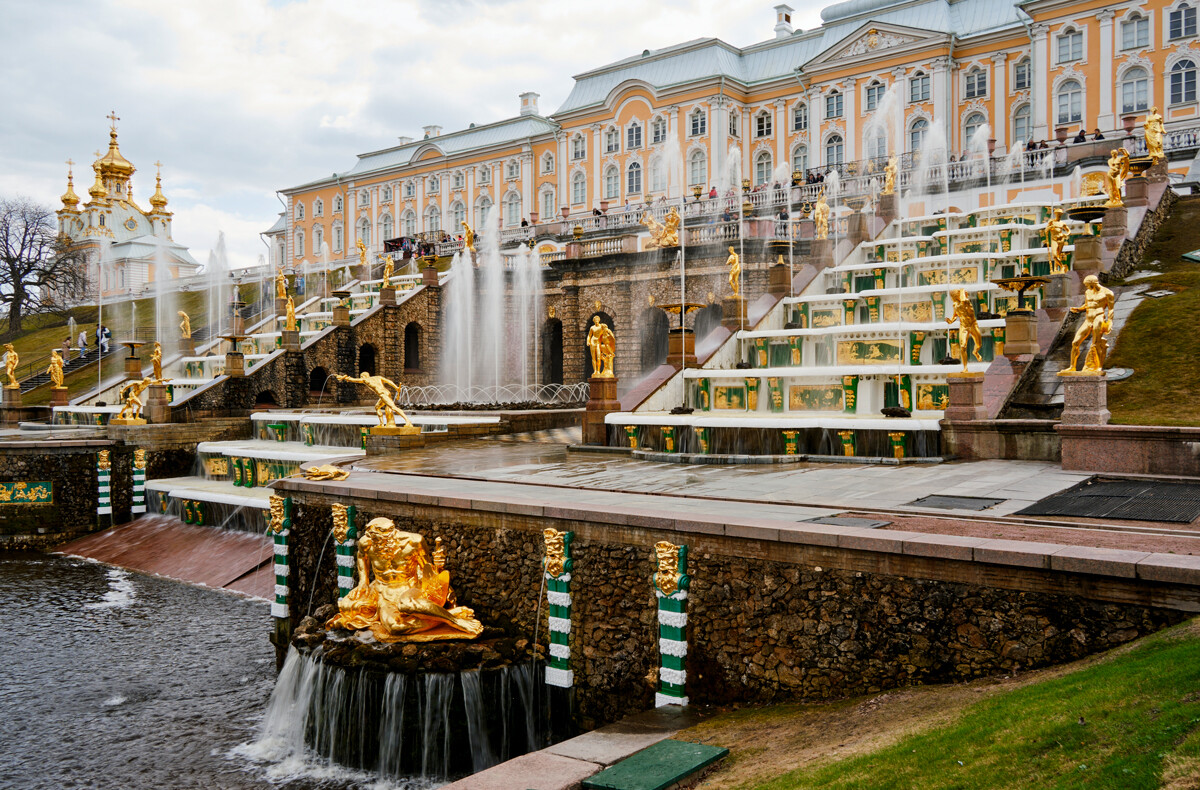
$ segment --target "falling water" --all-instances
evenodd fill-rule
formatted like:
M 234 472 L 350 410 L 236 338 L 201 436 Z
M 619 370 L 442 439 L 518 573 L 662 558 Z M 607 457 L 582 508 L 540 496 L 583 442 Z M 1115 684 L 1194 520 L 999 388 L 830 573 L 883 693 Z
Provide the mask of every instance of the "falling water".
M 948 153 L 946 136 L 944 127 L 940 121 L 931 125 L 924 137 L 918 156 L 918 166 L 914 175 L 914 189 L 917 194 L 927 198 L 924 214 L 929 215 L 934 213 L 932 197 L 939 188 L 945 196 L 945 209 L 948 213 L 950 197 L 948 185 Z
M 473 361 L 477 369 L 475 378 L 478 383 L 490 389 L 496 387 L 502 380 L 501 370 L 504 360 L 504 340 L 507 334 L 504 330 L 505 270 L 503 257 L 500 251 L 501 211 L 498 204 L 489 210 L 484 220 L 484 231 L 480 234 L 482 286 L 476 298 L 483 303 L 475 307 L 481 317 L 480 334 L 477 342 L 472 344 L 472 352 L 479 352 Z
M 972 176 L 976 177 L 985 176 L 987 187 L 986 191 L 992 206 L 996 205 L 996 201 L 991 193 L 991 166 L 988 142 L 991 137 L 991 126 L 985 123 L 978 127 L 967 142 L 967 149 L 969 156 Z M 976 208 L 983 209 L 983 193 L 980 193 Z
M 210 252 L 205 272 L 209 337 L 213 341 L 222 334 L 224 313 L 228 308 L 228 260 L 223 232 L 219 232 L 216 247 Z
M 528 391 L 529 384 L 537 382 L 536 377 L 537 373 L 534 362 L 537 358 L 539 339 L 537 329 L 537 319 L 541 314 L 542 290 L 542 277 L 540 257 L 525 245 L 520 245 L 514 260 L 514 274 L 511 292 L 511 301 L 517 321 L 512 333 L 513 337 L 509 347 L 511 352 L 509 370 L 519 370 L 523 390 Z
M 453 385 L 461 392 L 468 392 L 474 384 L 472 376 L 472 355 L 475 294 L 475 270 L 470 251 L 464 250 L 453 257 L 450 271 L 448 297 L 445 308 L 446 324 L 446 337 L 442 359 L 441 381 Z
M 154 276 L 155 324 L 155 339 L 163 345 L 164 353 L 173 345 L 169 342 L 179 335 L 170 331 L 176 324 L 175 320 L 177 311 L 178 295 L 171 280 L 166 257 L 166 250 L 162 239 L 155 236 L 155 246 L 153 258 Z

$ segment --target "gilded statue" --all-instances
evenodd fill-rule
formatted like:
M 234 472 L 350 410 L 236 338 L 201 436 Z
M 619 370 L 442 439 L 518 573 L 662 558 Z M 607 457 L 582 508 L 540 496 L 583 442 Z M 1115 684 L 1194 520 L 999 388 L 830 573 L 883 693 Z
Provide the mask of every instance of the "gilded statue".
M 814 239 L 827 239 L 829 231 L 829 222 L 830 210 L 822 191 L 812 212 L 815 227 L 814 228 Z
M 593 316 L 593 325 L 589 330 L 586 342 L 591 354 L 594 378 L 614 378 L 613 363 L 615 355 L 615 336 L 610 328 L 602 322 L 599 316 Z
M 388 255 L 384 257 L 385 262 L 382 276 L 381 289 L 391 288 L 390 280 L 394 271 L 394 265 L 391 256 Z
M 4 356 L 5 372 L 8 382 L 5 386 L 6 389 L 19 389 L 20 386 L 15 376 L 15 372 L 19 362 L 19 356 L 12 343 L 5 343 L 4 348 L 5 352 Z
M 1129 174 L 1129 152 L 1124 148 L 1117 148 L 1112 151 L 1108 160 L 1108 171 L 1104 186 L 1105 191 L 1108 197 L 1104 207 L 1120 207 L 1124 205 L 1122 197 L 1122 187 Z
M 328 621 L 327 629 L 369 630 L 379 642 L 415 642 L 477 638 L 484 628 L 469 608 L 455 606 L 448 573 L 444 568 L 444 554 L 438 545 L 431 560 L 422 536 L 398 530 L 392 520 L 381 517 L 369 521 L 357 544 L 356 564 L 358 584 L 338 601 L 339 613 Z
M 282 266 L 278 271 L 275 279 L 276 289 L 276 299 L 281 300 L 287 298 L 287 282 Z
M 348 506 L 340 503 L 333 503 L 331 506 L 331 513 L 333 524 L 333 537 L 340 543 L 345 543 L 350 537 L 349 511 Z
M 279 534 L 283 532 L 287 512 L 286 498 L 277 494 L 271 494 L 269 498 L 269 506 L 267 532 L 270 534 Z
M 289 295 L 286 298 L 286 308 L 285 331 L 297 331 L 297 326 L 293 296 Z
M 115 419 L 122 421 L 132 420 L 139 418 L 144 404 L 140 396 L 150 385 L 157 382 L 153 377 L 146 377 L 138 381 L 130 381 L 123 385 L 118 392 L 118 398 L 124 401 L 122 408 Z
M 65 389 L 63 368 L 64 362 L 58 349 L 54 349 L 51 353 L 50 363 L 47 372 L 49 375 L 54 389 Z
M 474 252 L 475 250 L 475 233 L 471 227 L 464 221 L 459 222 L 463 229 L 464 249 Z
M 893 154 L 889 159 L 884 169 L 885 177 L 884 187 L 881 194 L 886 195 L 890 195 L 894 193 L 895 189 L 896 179 L 898 172 L 898 157 Z
M 156 341 L 153 346 L 151 357 L 152 373 L 153 379 L 157 382 L 163 381 L 162 360 L 162 352 L 161 343 Z
M 420 429 L 412 423 L 400 407 L 396 404 L 391 391 L 399 394 L 401 386 L 383 376 L 371 375 L 364 371 L 357 377 L 350 377 L 343 374 L 337 374 L 333 377 L 338 381 L 363 384 L 378 396 L 374 409 L 381 423 L 376 428 L 397 430 L 403 433 L 419 433 Z M 400 416 L 406 424 L 400 429 L 395 422 L 396 414 Z
M 1061 208 L 1056 208 L 1052 219 L 1048 221 L 1044 232 L 1049 253 L 1049 267 L 1052 274 L 1066 273 L 1067 269 L 1065 248 L 1070 235 L 1069 227 L 1062 219 L 1063 212 Z
M 657 570 L 655 577 L 655 585 L 660 593 L 666 597 L 670 597 L 687 585 L 687 578 L 680 568 L 687 560 L 681 560 L 681 555 L 686 559 L 686 548 L 664 541 L 659 541 L 654 545 Z
M 741 272 L 740 259 L 733 246 L 728 247 L 729 253 L 726 263 L 729 268 L 728 276 L 727 280 L 733 295 L 735 299 L 740 298 L 740 274 Z
M 1154 164 L 1164 161 L 1165 157 L 1163 148 L 1164 126 L 1162 116 L 1158 113 L 1158 109 L 1155 105 L 1144 119 L 1143 126 L 1148 155 Z
M 316 481 L 323 480 L 339 481 L 347 479 L 350 473 L 349 470 L 343 469 L 332 464 L 324 464 L 324 465 L 309 467 L 303 470 L 304 479 Z
M 365 244 L 361 238 L 357 240 L 356 244 L 358 251 L 360 266 L 364 267 L 363 270 L 365 271 L 368 264 L 367 261 L 367 249 Z
M 973 354 L 976 360 L 982 362 L 980 351 L 982 344 L 982 337 L 972 302 L 966 291 L 961 289 L 949 292 L 953 305 L 953 315 L 946 317 L 946 324 L 958 323 L 959 356 L 963 366 L 963 373 L 968 372 L 968 338 L 974 342 Z
M 1088 275 L 1084 280 L 1084 301 L 1082 305 L 1070 308 L 1072 313 L 1085 313 L 1084 320 L 1076 333 L 1072 343 L 1070 366 L 1057 375 L 1064 376 L 1078 374 L 1098 375 L 1102 373 L 1107 357 L 1108 343 L 1107 336 L 1112 326 L 1112 314 L 1115 303 L 1115 297 L 1112 291 L 1101 285 L 1096 275 Z M 1091 346 L 1082 371 L 1075 371 L 1083 344 L 1090 336 Z
M 192 330 L 189 315 L 185 312 L 181 310 L 177 313 L 181 320 L 180 324 L 181 338 L 185 340 L 190 339 L 192 334 Z
M 662 248 L 679 246 L 679 235 L 680 217 L 676 208 L 672 207 L 665 217 L 663 223 L 658 223 L 649 211 L 644 212 L 640 222 L 649 230 L 651 238 L 647 245 L 648 248 Z

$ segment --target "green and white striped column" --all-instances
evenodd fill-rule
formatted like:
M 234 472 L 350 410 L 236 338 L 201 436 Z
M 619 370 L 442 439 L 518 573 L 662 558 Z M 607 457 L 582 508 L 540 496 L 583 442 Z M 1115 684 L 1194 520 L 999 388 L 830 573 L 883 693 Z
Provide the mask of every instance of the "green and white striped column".
M 290 533 L 292 510 L 292 499 L 273 494 L 270 498 L 271 521 L 267 531 L 273 536 L 274 548 L 275 600 L 272 606 L 272 617 L 279 619 L 287 619 L 289 615 L 288 602 L 289 589 L 288 584 L 289 569 L 288 560 L 288 537 Z
M 136 449 L 133 455 L 132 464 L 132 477 L 133 483 L 131 512 L 137 514 L 146 512 L 145 492 L 146 472 L 146 457 L 144 449 Z
M 111 494 L 111 463 L 109 450 L 98 451 L 97 458 L 98 490 L 98 500 L 97 515 L 112 515 Z
M 571 598 L 570 586 L 573 563 L 570 547 L 573 536 L 573 532 L 562 532 L 549 528 L 544 530 L 545 552 L 543 562 L 547 591 L 549 636 L 549 658 L 545 672 L 546 685 L 562 688 L 573 688 L 573 671 L 570 666 Z
M 337 571 L 338 599 L 342 598 L 352 590 L 355 584 L 356 524 L 356 508 L 352 505 L 333 504 L 331 508 L 333 517 Z
M 658 673 L 659 683 L 655 698 L 656 707 L 671 705 L 687 706 L 688 700 L 685 692 L 686 680 L 687 633 L 687 601 L 690 578 L 686 573 L 687 546 L 679 546 L 663 541 L 655 545 L 657 571 L 654 578 L 658 608 L 658 625 L 660 664 Z

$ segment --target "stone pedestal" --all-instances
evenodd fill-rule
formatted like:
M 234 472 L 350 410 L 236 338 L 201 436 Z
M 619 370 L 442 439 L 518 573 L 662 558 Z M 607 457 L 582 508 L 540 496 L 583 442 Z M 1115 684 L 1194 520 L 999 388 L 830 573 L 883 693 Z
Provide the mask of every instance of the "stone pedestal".
M 275 312 L 277 316 L 282 317 L 286 316 L 287 308 L 287 298 L 275 298 Z
M 134 425 L 146 425 L 147 423 L 146 419 L 139 417 L 132 417 L 128 418 L 111 418 L 108 425 L 119 425 L 123 426 Z
M 722 313 L 721 324 L 732 331 L 744 328 L 750 329 L 747 319 L 747 305 L 745 299 L 739 295 L 726 297 L 721 301 Z
M 2 390 L 3 394 L 0 403 L 0 423 L 15 425 L 22 419 L 22 397 L 19 387 L 12 387 L 6 386 Z
M 378 302 L 380 305 L 393 306 L 396 304 L 396 289 L 393 287 L 388 287 L 386 288 L 381 288 L 378 294 Z
M 667 360 L 668 364 L 677 364 L 681 362 L 688 367 L 696 366 L 698 362 L 695 352 L 695 337 L 693 329 L 676 327 L 669 330 L 668 356 Z
M 1085 236 L 1077 239 L 1074 246 L 1074 252 L 1072 258 L 1072 269 L 1084 275 L 1097 273 L 1102 268 L 1101 238 L 1097 236 Z
M 184 356 L 195 356 L 195 341 L 191 338 L 181 338 L 178 342 L 178 352 Z
M 243 353 L 236 351 L 228 351 L 225 356 L 225 364 L 224 375 L 231 377 L 243 377 L 245 374 L 244 357 Z
M 299 330 L 288 330 L 286 329 L 281 331 L 281 348 L 286 351 L 300 351 L 300 346 L 301 342 Z
M 133 356 L 127 356 L 125 359 L 125 378 L 139 380 L 142 378 L 142 363 L 139 357 Z
M 171 422 L 171 410 L 166 384 L 153 384 L 148 387 L 143 413 L 148 422 L 155 424 L 163 424 Z
M 1061 425 L 1104 425 L 1108 423 L 1111 415 L 1107 407 L 1107 381 L 1105 375 L 1074 373 L 1062 377 L 1064 396 L 1064 409 L 1061 416 Z
M 814 239 L 811 241 L 810 254 L 811 263 L 818 268 L 823 268 L 833 265 L 833 243 L 831 239 Z
M 585 408 L 583 432 L 583 440 L 585 444 L 605 446 L 607 442 L 607 430 L 605 422 L 606 415 L 620 410 L 620 403 L 617 397 L 617 379 L 592 376 L 589 380 L 590 396 Z
M 1101 255 L 1106 251 L 1114 254 L 1119 250 L 1126 237 L 1127 229 L 1127 208 L 1123 206 L 1106 209 L 1102 222 L 1100 234 Z M 1148 200 L 1145 193 L 1145 179 L 1140 179 L 1143 188 L 1140 205 L 1148 205 Z M 1131 205 L 1127 198 L 1126 205 Z
M 983 401 L 983 384 L 986 377 L 982 374 L 958 372 L 947 375 L 947 380 L 949 392 L 948 405 L 944 412 L 944 420 L 951 422 L 963 422 L 987 419 L 987 413 Z
M 340 303 L 332 309 L 332 325 L 340 327 L 342 326 L 349 327 L 351 322 L 349 307 Z
M 367 435 L 365 448 L 367 456 L 371 456 L 392 454 L 410 449 L 421 448 L 425 446 L 425 436 L 419 432 L 419 427 L 417 433 L 376 433 L 381 430 L 390 431 L 398 430 L 396 428 L 377 426 Z
M 1045 287 L 1043 293 L 1042 307 L 1046 309 L 1062 309 L 1069 306 L 1070 277 L 1064 273 L 1048 277 L 1050 281 Z
M 63 406 L 64 407 L 69 405 L 68 388 L 66 387 L 62 387 L 60 388 L 52 388 L 50 406 L 55 407 Z
M 1123 201 L 1126 206 L 1135 207 L 1148 205 L 1148 182 L 1146 177 L 1142 175 L 1130 176 L 1125 182 L 1125 194 Z
M 778 263 L 769 267 L 768 274 L 768 293 L 775 295 L 787 295 L 790 291 L 790 267 L 786 264 L 778 264 Z
M 429 266 L 422 269 L 422 277 L 421 284 L 427 286 L 439 286 L 438 271 L 434 266 Z
M 1031 355 L 1039 353 L 1040 349 L 1037 338 L 1037 318 L 1035 312 L 1028 310 L 1019 311 L 1010 309 L 1006 317 L 1004 352 L 1005 356 Z
M 898 215 L 898 196 L 893 192 L 892 194 L 880 195 L 877 202 L 875 211 L 877 216 L 886 224 L 892 222 Z
M 230 334 L 242 335 L 245 334 L 245 322 L 239 310 L 235 310 L 231 315 L 230 320 Z
M 870 238 L 867 220 L 867 216 L 860 211 L 854 211 L 847 216 L 847 239 L 856 245 Z
M 1166 183 L 1169 179 L 1169 170 L 1167 161 L 1165 158 L 1149 166 L 1151 167 L 1142 173 L 1148 183 Z

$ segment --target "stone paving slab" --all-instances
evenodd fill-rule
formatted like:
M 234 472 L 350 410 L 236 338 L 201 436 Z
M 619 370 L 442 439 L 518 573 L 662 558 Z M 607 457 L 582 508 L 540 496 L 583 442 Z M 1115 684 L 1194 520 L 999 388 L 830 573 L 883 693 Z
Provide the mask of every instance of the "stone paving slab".
M 702 718 L 694 709 L 675 706 L 666 706 L 630 716 L 621 721 L 584 734 L 549 747 L 544 751 L 605 766 L 611 765 L 630 756 L 695 724 Z
M 581 782 L 600 770 L 602 766 L 596 763 L 570 758 L 543 750 L 512 759 L 486 770 L 444 786 L 440 790 L 573 790 L 579 787 Z
M 726 748 L 668 739 L 663 740 L 585 780 L 582 786 L 589 790 L 664 790 L 677 784 L 727 756 L 729 752 Z

